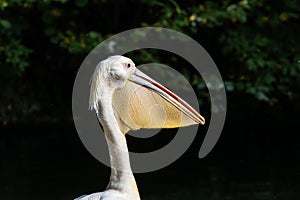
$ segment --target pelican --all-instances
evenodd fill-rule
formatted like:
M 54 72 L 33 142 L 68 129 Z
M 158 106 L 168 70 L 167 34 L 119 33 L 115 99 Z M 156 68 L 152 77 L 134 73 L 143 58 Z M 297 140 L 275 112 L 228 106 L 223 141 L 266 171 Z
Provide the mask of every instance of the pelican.
M 74 200 L 140 200 L 140 197 L 134 176 L 131 169 L 128 150 L 125 135 L 129 130 L 137 130 L 141 128 L 172 128 L 205 123 L 205 119 L 187 103 L 175 94 L 160 84 L 137 69 L 133 61 L 126 57 L 117 55 L 109 57 L 98 64 L 91 79 L 91 84 L 89 106 L 91 110 L 95 110 L 98 120 L 103 128 L 110 156 L 111 173 L 109 183 L 105 191 L 79 197 Z

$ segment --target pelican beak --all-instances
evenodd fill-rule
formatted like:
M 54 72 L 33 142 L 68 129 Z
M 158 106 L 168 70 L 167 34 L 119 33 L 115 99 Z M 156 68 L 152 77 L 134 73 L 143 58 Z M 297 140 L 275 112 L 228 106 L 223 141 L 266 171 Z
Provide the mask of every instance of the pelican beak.
M 136 69 L 134 74 L 130 75 L 129 79 L 128 80 L 147 88 L 156 92 L 157 93 L 173 105 L 192 119 L 197 123 L 202 125 L 205 124 L 205 120 L 203 116 L 202 116 L 194 109 L 187 103 L 182 99 L 172 92 L 142 72 L 140 70 Z

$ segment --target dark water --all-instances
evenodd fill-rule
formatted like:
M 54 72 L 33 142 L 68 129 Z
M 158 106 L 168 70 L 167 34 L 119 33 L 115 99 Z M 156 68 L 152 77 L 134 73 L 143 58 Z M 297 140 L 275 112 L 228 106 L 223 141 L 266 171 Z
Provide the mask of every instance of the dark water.
M 37 199 L 50 200 L 54 199 L 58 200 L 71 199 L 82 194 L 100 191 L 104 189 L 109 177 L 109 168 L 96 161 L 85 149 L 81 143 L 72 125 L 65 126 L 52 124 L 48 125 L 30 127 L 22 126 L 1 129 L 0 140 L 0 200 L 33 200 Z M 175 199 L 229 199 L 258 200 L 281 199 L 296 200 L 300 199 L 300 165 L 295 162 L 298 158 L 272 160 L 254 159 L 247 159 L 239 158 L 240 154 L 226 158 L 226 153 L 221 151 L 227 151 L 224 147 L 215 150 L 207 157 L 201 160 L 197 156 L 199 145 L 193 144 L 190 150 L 176 162 L 165 168 L 154 172 L 142 174 L 135 174 L 142 199 L 146 200 Z

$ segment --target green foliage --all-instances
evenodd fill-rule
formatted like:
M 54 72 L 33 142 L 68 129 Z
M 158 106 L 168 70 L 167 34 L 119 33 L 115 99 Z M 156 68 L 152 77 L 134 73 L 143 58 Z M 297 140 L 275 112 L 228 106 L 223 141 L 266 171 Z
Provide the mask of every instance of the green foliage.
M 240 1 L 201 1 L 197 4 L 193 1 L 186 1 L 180 8 L 177 3 L 175 8 L 164 3 L 163 6 L 169 8 L 164 10 L 162 17 L 153 25 L 158 26 L 163 26 L 185 32 L 190 32 L 194 38 L 205 37 L 208 41 L 217 40 L 210 43 L 214 46 L 206 48 L 208 50 L 215 48 L 220 49 L 217 56 L 224 62 L 220 63 L 216 60 L 218 65 L 224 72 L 223 77 L 230 86 L 230 91 L 235 91 L 253 94 L 257 99 L 268 102 L 271 105 L 285 98 L 292 100 L 299 98 L 298 92 L 300 83 L 299 79 L 300 65 L 299 61 L 300 53 L 300 37 L 299 16 L 300 10 L 298 1 L 280 1 L 276 2 L 252 0 L 253 1 L 244 0 Z M 188 19 L 189 23 L 183 23 L 178 26 L 178 20 L 184 22 Z M 169 14 L 171 8 L 176 18 Z
M 27 104 L 25 100 L 21 97 L 17 98 L 18 93 L 22 90 L 19 84 L 19 80 L 25 70 L 29 65 L 28 57 L 32 50 L 27 47 L 23 43 L 20 36 L 25 27 L 19 24 L 18 25 L 18 21 L 12 21 L 6 18 L 5 19 L 6 15 L 1 15 L 0 22 L 0 83 L 1 87 L 0 100 L 0 120 L 3 124 L 7 124 L 7 120 L 16 120 L 18 116 L 22 116 L 26 115 L 27 109 Z M 0 1 L 0 9 L 2 10 L 9 6 L 9 2 L 5 1 Z
M 64 91 L 57 90 L 65 82 L 74 81 L 65 79 L 68 74 L 74 74 L 77 70 L 85 55 L 98 44 L 109 36 L 124 30 L 141 26 L 156 26 L 174 29 L 187 34 L 200 42 L 212 56 L 220 69 L 228 92 L 245 93 L 255 96 L 259 100 L 264 101 L 272 105 L 284 102 L 296 102 L 299 98 L 300 50 L 299 1 L 243 0 L 239 1 L 229 0 L 218 1 L 206 0 L 189 0 L 185 1 L 163 0 L 134 0 L 126 1 L 116 0 L 112 1 L 102 0 L 0 0 L 0 83 L 1 87 L 0 100 L 0 121 L 17 120 L 34 114 L 49 115 L 49 106 L 64 101 Z M 169 59 L 172 66 L 177 64 L 172 55 L 164 58 L 158 54 L 145 50 L 141 50 L 139 58 L 148 61 Z M 204 88 L 203 83 L 193 77 L 193 73 L 183 69 L 182 73 L 188 76 L 196 88 Z M 58 80 L 51 79 L 49 73 L 53 74 Z M 49 94 L 51 99 L 46 98 Z

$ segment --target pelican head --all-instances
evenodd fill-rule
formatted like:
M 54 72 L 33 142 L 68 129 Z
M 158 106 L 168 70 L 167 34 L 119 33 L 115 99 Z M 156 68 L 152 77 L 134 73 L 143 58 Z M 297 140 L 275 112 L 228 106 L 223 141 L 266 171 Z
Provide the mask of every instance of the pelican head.
M 96 84 L 97 87 L 109 87 L 113 89 L 120 89 L 124 86 L 130 75 L 134 74 L 136 69 L 135 65 L 132 60 L 126 57 L 117 55 L 115 56 L 111 56 L 104 60 L 100 62 L 96 68 L 94 75 L 92 79 L 92 84 Z M 99 85 L 98 83 L 99 81 L 103 82 Z M 105 85 L 102 84 L 107 84 Z

